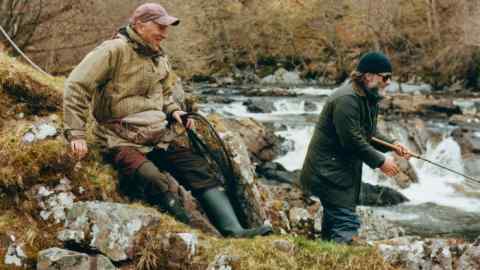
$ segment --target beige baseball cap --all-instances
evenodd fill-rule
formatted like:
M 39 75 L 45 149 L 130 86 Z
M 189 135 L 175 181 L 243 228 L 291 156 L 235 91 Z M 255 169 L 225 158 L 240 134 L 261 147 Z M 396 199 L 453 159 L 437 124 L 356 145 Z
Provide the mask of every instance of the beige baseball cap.
M 177 26 L 181 21 L 177 18 L 169 15 L 165 9 L 161 5 L 154 3 L 145 3 L 136 8 L 130 19 L 130 23 L 134 24 L 138 22 L 144 22 L 153 21 L 158 24 L 168 26 L 172 25 Z

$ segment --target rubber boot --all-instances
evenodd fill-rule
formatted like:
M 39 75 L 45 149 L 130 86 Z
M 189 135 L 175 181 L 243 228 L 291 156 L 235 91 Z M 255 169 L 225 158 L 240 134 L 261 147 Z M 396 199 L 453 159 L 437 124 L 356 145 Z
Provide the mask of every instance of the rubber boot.
M 135 177 L 141 178 L 149 185 L 147 186 L 152 186 L 154 190 L 150 190 L 149 198 L 153 203 L 158 205 L 178 220 L 184 223 L 189 224 L 191 220 L 189 213 L 185 209 L 180 201 L 172 194 L 168 190 L 168 183 L 165 182 L 165 177 L 159 170 L 152 162 L 147 161 L 140 166 L 135 173 Z
M 227 196 L 224 190 L 218 187 L 209 189 L 201 194 L 200 199 L 204 208 L 211 220 L 219 231 L 225 236 L 241 238 L 251 238 L 260 235 L 266 235 L 272 233 L 272 230 L 271 226 L 265 225 L 250 229 L 244 229 L 241 225 Z

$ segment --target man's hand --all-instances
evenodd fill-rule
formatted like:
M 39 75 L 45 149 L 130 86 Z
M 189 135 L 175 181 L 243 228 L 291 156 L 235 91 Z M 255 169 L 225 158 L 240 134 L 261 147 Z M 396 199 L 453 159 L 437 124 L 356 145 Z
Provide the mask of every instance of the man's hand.
M 385 175 L 390 176 L 395 176 L 399 171 L 399 169 L 394 160 L 393 157 L 386 157 L 385 161 L 384 162 L 381 166 L 380 169 Z
M 183 125 L 182 116 L 188 113 L 184 112 L 185 111 L 174 111 L 172 115 L 175 120 Z M 194 127 L 194 120 L 190 118 L 187 118 L 187 122 L 184 124 L 185 128 L 190 129 Z
M 405 159 L 408 160 L 410 159 L 412 155 L 410 150 L 408 148 L 401 144 L 397 143 L 393 144 L 396 146 L 395 150 L 396 154 Z
M 71 140 L 70 145 L 71 151 L 75 158 L 79 159 L 79 160 L 84 158 L 88 152 L 88 147 L 86 141 L 87 140 L 81 139 Z

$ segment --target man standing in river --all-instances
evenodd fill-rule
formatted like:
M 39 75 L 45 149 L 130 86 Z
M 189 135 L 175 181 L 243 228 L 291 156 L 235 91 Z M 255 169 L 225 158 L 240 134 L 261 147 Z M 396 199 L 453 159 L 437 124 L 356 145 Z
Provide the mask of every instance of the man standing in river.
M 185 114 L 174 101 L 167 84 L 171 79 L 172 73 L 168 59 L 159 44 L 167 37 L 168 27 L 178 25 L 180 21 L 171 15 L 159 4 L 147 3 L 139 6 L 131 16 L 129 25 L 120 29 L 116 37 L 103 43 L 88 54 L 72 72 L 65 83 L 64 102 L 64 122 L 65 134 L 70 143 L 71 151 L 79 158 L 83 158 L 88 152 L 85 134 L 88 107 L 91 105 L 95 124 L 94 131 L 98 143 L 109 155 L 122 176 L 123 181 L 129 181 L 131 186 L 137 186 L 146 192 L 148 197 L 182 222 L 190 223 L 189 214 L 171 192 L 172 183 L 160 171 L 167 171 L 198 198 L 213 223 L 223 235 L 235 237 L 250 237 L 271 233 L 271 226 L 262 226 L 251 229 L 242 228 L 229 200 L 219 181 L 208 168 L 207 162 L 199 155 L 186 148 L 172 143 L 177 135 L 170 126 L 175 122 L 183 123 L 182 118 Z M 193 119 L 187 119 L 184 123 L 186 128 L 193 128 Z
M 386 176 L 394 176 L 400 171 L 392 157 L 386 157 L 381 153 L 390 150 L 372 141 L 372 136 L 393 144 L 393 140 L 377 132 L 378 103 L 382 98 L 382 93 L 390 82 L 392 71 L 392 66 L 389 60 L 384 54 L 377 52 L 371 52 L 364 55 L 351 75 L 351 81 L 338 89 L 329 97 L 321 113 L 309 146 L 301 174 L 300 181 L 305 192 L 319 197 L 322 203 L 323 209 L 322 238 L 340 243 L 350 243 L 357 234 L 360 226 L 360 222 L 355 210 L 358 205 L 361 185 L 362 167 L 363 162 L 373 169 L 379 168 Z M 402 145 L 396 144 L 398 148 L 397 154 L 407 159 L 410 157 L 408 149 Z

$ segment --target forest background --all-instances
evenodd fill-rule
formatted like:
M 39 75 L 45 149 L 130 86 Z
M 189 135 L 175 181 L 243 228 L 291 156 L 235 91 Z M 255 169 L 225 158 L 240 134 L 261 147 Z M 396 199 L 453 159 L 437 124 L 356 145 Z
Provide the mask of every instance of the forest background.
M 479 75 L 480 71 L 480 4 L 474 0 L 261 0 L 188 0 L 156 1 L 165 6 L 168 12 L 181 19 L 181 25 L 171 29 L 169 37 L 164 46 L 171 58 L 175 69 L 184 79 L 201 78 L 208 76 L 224 76 L 236 70 L 251 70 L 261 77 L 272 73 L 279 67 L 298 70 L 306 78 L 324 77 L 339 83 L 345 79 L 360 55 L 367 50 L 382 50 L 393 59 L 396 78 L 402 81 L 431 83 L 438 90 L 457 83 L 474 90 L 480 87 Z M 0 0 L 0 23 L 23 50 L 43 68 L 54 75 L 67 75 L 89 50 L 113 36 L 116 30 L 127 23 L 129 16 L 136 6 L 147 1 L 129 0 L 78 1 L 70 0 L 59 1 L 49 0 Z M 0 49 L 14 52 L 4 39 L 0 39 L 3 44 Z

